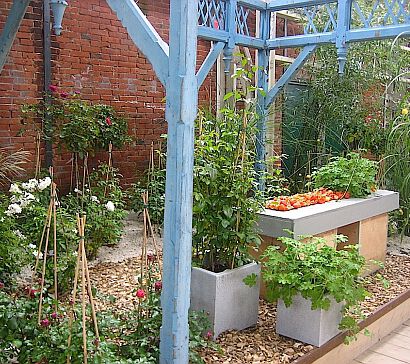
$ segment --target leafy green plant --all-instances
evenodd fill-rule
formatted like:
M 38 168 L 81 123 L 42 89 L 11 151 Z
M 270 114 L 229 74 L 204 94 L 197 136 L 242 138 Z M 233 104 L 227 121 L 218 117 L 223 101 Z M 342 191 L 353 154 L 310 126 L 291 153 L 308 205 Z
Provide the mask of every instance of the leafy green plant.
M 234 91 L 225 95 L 226 107 L 220 110 L 219 115 L 215 116 L 204 111 L 199 114 L 197 121 L 197 133 L 195 144 L 193 222 L 194 232 L 193 238 L 194 252 L 194 263 L 206 269 L 216 272 L 241 266 L 249 262 L 250 258 L 248 249 L 250 244 L 258 245 L 260 241 L 255 229 L 258 210 L 261 208 L 263 196 L 258 189 L 258 177 L 255 171 L 258 115 L 251 94 L 258 92 L 263 93 L 263 91 L 249 84 L 258 68 L 254 66 L 250 67 L 247 59 L 243 56 L 241 66 L 233 77 L 248 85 L 245 89 Z
M 194 176 L 194 190 L 193 223 L 195 233 L 193 237 L 194 245 L 194 257 L 196 264 L 213 271 L 219 271 L 240 266 L 248 262 L 248 250 L 249 244 L 258 244 L 259 238 L 255 230 L 256 214 L 260 206 L 260 196 L 257 191 L 256 173 L 254 168 L 255 156 L 256 114 L 248 110 L 234 110 L 225 108 L 218 117 L 202 114 L 199 120 L 201 131 L 196 140 Z
M 30 259 L 29 255 L 26 248 L 27 243 L 25 242 L 26 238 L 17 228 L 15 221 L 12 217 L 6 215 L 5 213 L 8 199 L 4 196 L 0 195 L 0 235 L 2 238 L 2 242 L 0 245 L 0 282 L 3 284 L 9 284 L 12 280 L 13 275 L 19 273 L 21 269 Z
M 166 163 L 166 153 L 162 150 L 158 149 L 155 152 L 158 157 L 158 164 L 146 170 L 143 178 L 133 185 L 130 195 L 131 201 L 131 206 L 134 211 L 138 213 L 142 212 L 144 205 L 141 195 L 146 192 L 148 192 L 148 211 L 150 215 L 151 222 L 155 225 L 162 226 L 164 219 L 165 201 Z M 165 135 L 161 136 L 165 139 Z
M 88 153 L 93 154 L 100 150 L 107 150 L 110 143 L 116 148 L 122 148 L 129 140 L 127 133 L 127 122 L 123 117 L 119 116 L 113 108 L 107 105 L 98 104 L 94 105 L 81 99 L 77 93 L 68 93 L 59 91 L 56 86 L 50 86 L 50 92 L 48 96 L 50 103 L 41 102 L 33 105 L 25 105 L 22 109 L 23 121 L 33 120 L 36 128 L 42 131 L 45 139 L 51 140 L 56 140 L 60 146 L 64 146 L 69 152 L 78 153 L 81 158 Z M 39 120 L 45 124 L 40 127 L 36 127 L 36 120 Z M 52 120 L 52 125 L 47 121 Z
M 399 192 L 400 204 L 400 210 L 393 215 L 399 232 L 403 238 L 404 235 L 410 236 L 410 117 L 409 113 L 410 103 L 410 96 L 406 95 L 399 106 L 397 114 L 391 123 L 390 128 L 387 145 L 386 156 L 383 161 L 385 164 L 385 170 L 383 174 L 383 184 L 389 188 Z
M 354 335 L 358 333 L 359 329 L 356 316 L 359 312 L 357 305 L 369 295 L 363 285 L 363 279 L 359 276 L 365 266 L 365 258 L 360 255 L 357 246 L 349 246 L 339 250 L 326 244 L 325 239 L 317 237 L 305 237 L 304 241 L 297 239 L 283 237 L 279 238 L 283 245 L 283 250 L 278 246 L 269 246 L 261 256 L 262 266 L 262 276 L 267 288 L 267 298 L 272 301 L 282 299 L 287 307 L 291 305 L 293 297 L 299 293 L 306 299 L 310 299 L 312 310 L 319 309 L 329 309 L 332 297 L 338 302 L 344 302 L 343 315 L 339 328 L 348 330 L 350 334 Z M 346 243 L 347 239 L 343 236 L 335 236 L 335 245 L 340 242 Z
M 159 359 L 159 333 L 162 322 L 162 311 L 160 303 L 160 298 L 162 287 L 162 283 L 160 278 L 158 265 L 155 263 L 156 257 L 152 255 L 148 255 L 148 263 L 144 277 L 139 277 L 139 283 L 141 288 L 135 290 L 138 301 L 131 310 L 120 316 L 120 335 L 122 342 L 120 349 L 121 355 L 138 363 L 158 363 Z M 189 345 L 190 352 L 189 353 L 190 363 L 204 363 L 199 353 L 200 349 L 211 347 L 218 350 L 218 346 L 210 340 L 213 335 L 209 330 L 211 325 L 207 316 L 204 312 L 198 312 L 192 311 L 189 315 L 189 336 L 190 340 Z
M 352 197 L 366 197 L 375 190 L 376 186 L 377 163 L 361 157 L 358 153 L 351 152 L 345 157 L 334 157 L 329 163 L 313 173 L 312 176 L 312 183 L 315 188 L 325 187 L 334 191 L 345 192 L 349 192 Z
M 124 194 L 120 186 L 120 177 L 118 170 L 103 163 L 91 174 L 89 179 L 90 185 L 84 185 L 84 191 L 76 189 L 76 195 L 70 194 L 66 196 L 62 199 L 63 206 L 70 210 L 73 216 L 77 213 L 81 214 L 86 213 L 86 247 L 87 255 L 91 258 L 95 257 L 100 247 L 104 245 L 112 245 L 117 243 L 122 235 L 124 224 L 123 220 L 126 215 L 124 198 Z
M 22 263 L 15 266 L 16 273 L 21 268 L 21 264 L 27 264 L 34 265 L 38 250 L 38 246 L 41 240 L 46 219 L 50 198 L 50 190 L 51 180 L 49 176 L 42 179 L 31 179 L 25 182 L 18 182 L 11 184 L 10 191 L 10 198 L 7 204 L 7 208 L 4 214 L 3 221 L 9 223 L 8 229 L 13 229 L 12 231 L 4 232 L 5 236 L 10 236 L 10 232 L 16 235 L 20 242 L 16 248 L 15 254 L 19 254 L 20 259 Z M 76 249 L 77 239 L 77 234 L 75 218 L 71 213 L 62 206 L 57 206 L 57 240 L 58 262 L 59 280 L 58 284 L 61 291 L 65 291 L 70 287 L 74 274 L 73 268 L 75 264 L 76 258 L 74 253 Z M 46 281 L 53 276 L 53 259 L 48 259 L 46 267 Z M 54 237 L 52 233 L 50 235 L 49 247 L 54 245 Z M 52 248 L 49 248 L 49 254 L 53 254 Z
M 60 364 L 66 362 L 67 354 L 71 355 L 71 363 L 76 364 L 83 363 L 82 337 L 81 332 L 82 328 L 80 320 L 75 320 L 72 329 L 73 334 L 71 346 L 68 350 L 69 323 L 68 310 L 65 306 L 60 304 L 58 313 L 54 311 L 55 307 L 52 299 L 46 295 L 43 307 L 43 317 L 39 326 L 38 321 L 38 301 L 39 293 L 31 288 L 31 294 L 8 293 L 4 289 L 0 290 L 0 361 L 7 363 L 11 359 L 17 358 L 19 363 L 41 363 Z M 87 345 L 89 349 L 88 363 L 130 363 L 130 361 L 119 358 L 117 346 L 109 341 L 113 337 L 112 328 L 118 325 L 118 321 L 113 319 L 110 314 L 99 314 L 100 328 L 100 341 L 96 341 L 91 325 L 87 324 Z M 75 310 L 77 316 L 81 316 L 81 309 L 79 305 Z

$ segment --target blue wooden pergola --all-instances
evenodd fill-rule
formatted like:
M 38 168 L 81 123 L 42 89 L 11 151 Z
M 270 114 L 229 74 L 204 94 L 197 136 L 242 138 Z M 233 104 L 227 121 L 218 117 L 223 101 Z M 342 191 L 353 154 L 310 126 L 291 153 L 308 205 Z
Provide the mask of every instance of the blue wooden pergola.
M 323 44 L 335 44 L 341 75 L 346 62 L 349 43 L 406 36 L 410 36 L 410 8 L 408 0 L 273 0 L 170 0 L 170 20 L 169 45 L 162 39 L 140 9 L 134 0 L 106 0 L 121 21 L 133 41 L 151 63 L 158 78 L 166 88 L 166 119 L 168 123 L 168 139 L 164 245 L 163 251 L 164 287 L 162 296 L 163 320 L 160 336 L 161 363 L 188 364 L 188 312 L 190 301 L 192 222 L 193 160 L 194 150 L 194 122 L 197 112 L 198 90 L 222 51 L 227 73 L 236 45 L 257 49 L 259 70 L 257 76 L 258 87 L 265 89 L 266 95 L 258 97 L 259 117 L 259 132 L 258 159 L 263 161 L 265 156 L 265 134 L 268 109 L 279 93 L 311 56 L 317 47 Z M 4 65 L 6 58 L 30 0 L 14 0 L 7 22 L 0 36 L 0 73 Z M 270 38 L 271 14 L 283 10 L 291 10 L 305 17 L 306 21 L 303 34 Z M 299 55 L 272 88 L 268 88 L 269 52 L 281 48 L 301 48 Z M 197 38 L 212 41 L 212 47 L 200 68 L 196 72 Z M 251 28 L 250 19 L 255 12 L 259 12 L 260 21 L 257 36 Z M 265 168 L 261 162 L 259 169 Z

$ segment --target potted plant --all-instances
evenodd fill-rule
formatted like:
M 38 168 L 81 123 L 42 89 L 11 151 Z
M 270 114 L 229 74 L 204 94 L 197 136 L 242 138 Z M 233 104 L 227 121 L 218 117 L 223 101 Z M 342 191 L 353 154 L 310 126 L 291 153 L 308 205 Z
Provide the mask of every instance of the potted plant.
M 194 178 L 194 202 L 193 211 L 194 243 L 191 291 L 191 309 L 204 310 L 209 313 L 215 337 L 229 329 L 242 329 L 256 324 L 258 315 L 259 286 L 250 287 L 243 284 L 243 279 L 249 275 L 260 275 L 260 266 L 252 260 L 248 253 L 249 245 L 260 242 L 255 230 L 256 222 L 256 214 L 260 207 L 259 195 L 255 190 L 256 175 L 254 169 L 255 154 L 253 140 L 255 133 L 255 115 L 245 110 L 239 111 L 225 109 L 219 117 L 202 114 L 199 120 L 199 134 L 196 141 L 196 148 Z
M 238 108 L 234 106 L 223 108 L 217 117 L 205 112 L 199 113 L 195 153 L 193 223 L 193 263 L 191 289 L 191 308 L 195 310 L 204 310 L 209 313 L 215 337 L 224 331 L 231 329 L 243 329 L 256 324 L 258 316 L 260 266 L 249 256 L 249 246 L 258 244 L 260 240 L 255 230 L 258 211 L 262 206 L 257 186 L 257 176 L 255 172 L 257 117 L 254 107 L 249 106 Z M 226 99 L 232 97 L 235 103 L 244 99 L 239 91 L 227 95 Z M 245 285 L 243 281 L 247 276 L 253 277 L 256 284 L 252 287 Z
M 376 190 L 376 183 L 377 167 L 378 163 L 361 157 L 359 153 L 349 152 L 346 157 L 335 157 L 327 164 L 312 174 L 312 183 L 315 188 L 324 187 L 339 192 L 349 193 L 351 197 L 366 197 Z
M 359 330 L 356 317 L 361 317 L 357 304 L 365 299 L 368 293 L 363 286 L 363 279 L 359 276 L 365 264 L 365 259 L 359 254 L 357 246 L 348 246 L 340 250 L 326 244 L 325 239 L 317 237 L 311 237 L 300 239 L 281 237 L 282 249 L 277 246 L 269 246 L 261 257 L 263 262 L 262 275 L 266 284 L 268 301 L 278 300 L 276 330 L 279 334 L 317 346 L 321 346 L 342 330 L 348 330 L 353 337 Z M 335 246 L 339 243 L 346 243 L 347 238 L 339 234 L 335 239 Z

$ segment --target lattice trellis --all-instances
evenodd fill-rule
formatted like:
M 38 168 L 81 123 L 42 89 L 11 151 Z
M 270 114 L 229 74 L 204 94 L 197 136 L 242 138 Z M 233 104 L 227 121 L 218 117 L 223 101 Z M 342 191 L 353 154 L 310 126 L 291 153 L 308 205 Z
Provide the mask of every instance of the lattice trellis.
M 376 0 L 368 4 L 363 5 L 363 1 L 353 0 L 352 9 L 352 28 L 370 28 L 379 26 L 404 24 L 410 22 L 410 5 L 408 0 Z
M 304 27 L 304 33 L 307 34 L 326 32 L 332 31 L 336 30 L 337 26 L 337 4 L 327 4 L 323 6 L 315 6 L 307 8 L 302 8 L 302 13 L 306 20 L 306 23 Z
M 250 9 L 246 8 L 243 6 L 238 5 L 236 8 L 235 15 L 235 19 L 237 27 L 237 33 L 243 35 L 250 36 L 250 31 L 248 25 L 248 18 L 250 13 Z
M 200 0 L 198 4 L 198 25 L 221 30 L 225 30 L 225 25 L 226 3 L 224 0 Z

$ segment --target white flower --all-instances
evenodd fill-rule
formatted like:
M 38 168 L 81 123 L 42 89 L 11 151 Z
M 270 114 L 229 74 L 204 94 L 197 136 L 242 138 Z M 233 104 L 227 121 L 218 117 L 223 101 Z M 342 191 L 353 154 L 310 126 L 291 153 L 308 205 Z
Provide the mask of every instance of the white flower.
M 51 178 L 49 177 L 45 177 L 45 178 L 39 181 L 38 185 L 38 189 L 41 191 L 47 188 L 51 185 Z
M 37 251 L 34 251 L 32 252 L 34 256 L 39 258 L 40 260 L 43 259 L 43 254 L 44 253 L 40 252 L 39 253 L 37 256 Z
M 22 192 L 20 188 L 17 184 L 11 184 L 9 191 L 10 193 L 14 193 L 18 194 Z
M 75 188 L 74 191 L 75 193 L 82 194 L 82 191 L 77 188 Z
M 8 216 L 15 214 L 19 214 L 23 211 L 22 210 L 19 204 L 13 203 L 8 206 L 8 211 L 7 209 L 6 214 L 8 214 Z
M 30 249 L 35 250 L 37 249 L 36 245 L 35 245 L 31 243 L 28 245 L 29 250 Z
M 78 256 L 78 252 L 76 251 L 74 251 L 73 254 L 73 256 Z
M 26 238 L 19 230 L 14 230 L 13 233 L 19 238 L 23 240 L 27 239 Z
M 20 198 L 14 195 L 12 197 L 11 195 L 10 201 L 13 203 L 20 202 Z
M 22 184 L 22 188 L 29 191 L 29 192 L 33 192 L 37 189 L 38 185 L 38 181 L 35 179 L 31 179 L 27 182 Z
M 99 203 L 100 202 L 97 196 L 91 196 L 91 201 L 94 202 Z
M 105 206 L 108 211 L 113 212 L 115 210 L 115 206 L 113 202 L 112 201 L 108 201 Z

